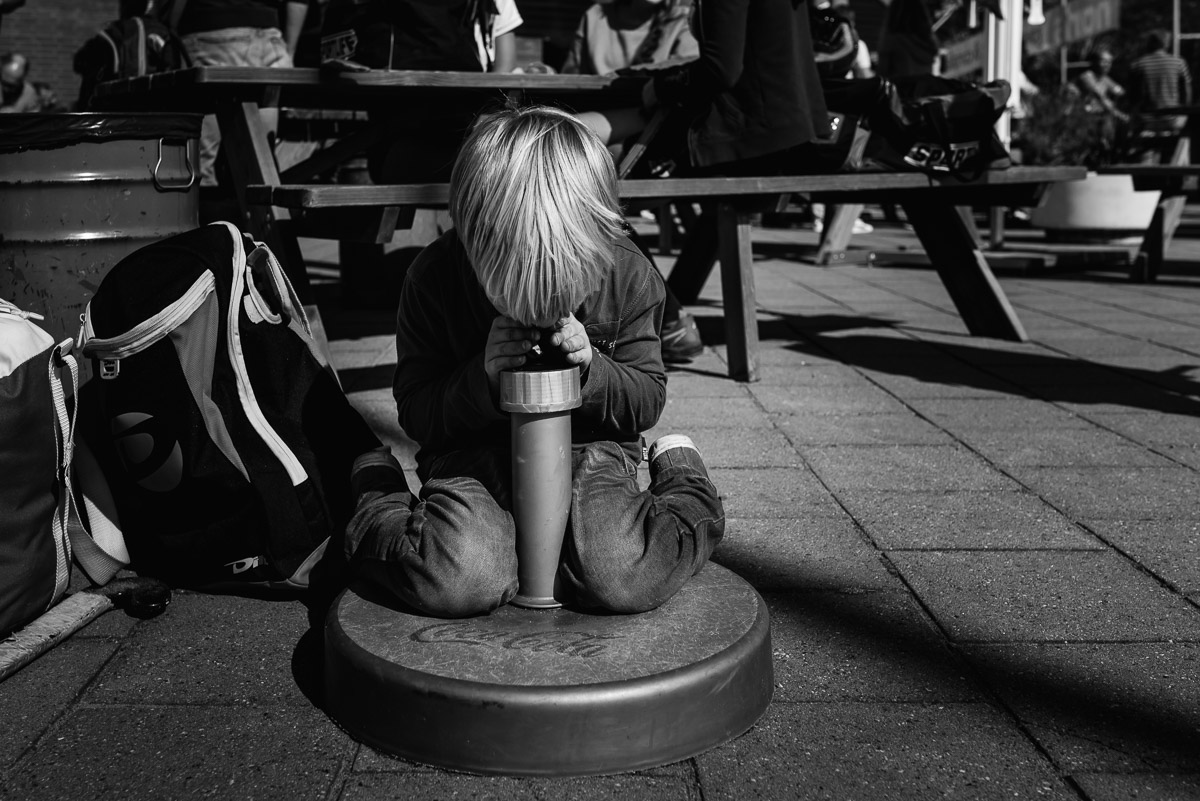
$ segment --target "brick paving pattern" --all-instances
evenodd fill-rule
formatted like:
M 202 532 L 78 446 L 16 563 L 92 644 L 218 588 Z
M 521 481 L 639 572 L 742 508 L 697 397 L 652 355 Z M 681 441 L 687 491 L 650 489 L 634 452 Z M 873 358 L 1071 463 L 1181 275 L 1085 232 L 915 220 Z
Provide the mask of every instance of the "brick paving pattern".
M 691 365 L 671 371 L 666 412 L 655 432 L 690 432 L 704 453 L 726 500 L 730 525 L 715 559 L 753 583 L 771 611 L 776 688 L 772 707 L 749 733 L 685 762 L 624 775 L 560 780 L 470 776 L 383 756 L 345 735 L 319 708 L 320 651 L 303 603 L 179 593 L 165 615 L 146 621 L 108 614 L 0 686 L 0 798 L 557 799 L 1054 799 L 1200 799 L 1200 244 L 1183 229 L 1159 283 L 1130 284 L 1121 271 L 997 273 L 1031 337 L 1026 345 L 969 337 L 933 270 L 913 263 L 813 267 L 794 258 L 815 239 L 808 231 L 761 230 L 756 269 L 764 380 L 749 386 L 726 379 L 718 281 L 712 279 L 694 310 L 709 348 Z M 396 427 L 390 394 L 391 314 L 348 312 L 326 311 L 336 365 L 353 400 L 411 470 L 413 445 Z M 881 226 L 854 246 L 916 248 L 903 228 Z

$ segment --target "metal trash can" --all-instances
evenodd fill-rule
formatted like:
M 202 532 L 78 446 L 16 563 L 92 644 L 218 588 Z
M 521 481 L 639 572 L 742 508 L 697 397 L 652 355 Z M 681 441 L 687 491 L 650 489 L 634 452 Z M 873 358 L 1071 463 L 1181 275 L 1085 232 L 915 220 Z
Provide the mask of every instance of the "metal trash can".
M 124 256 L 153 241 L 198 227 L 198 144 L 202 114 L 106 113 L 0 114 L 0 295 L 24 310 L 45 315 L 40 325 L 58 340 L 77 335 L 83 310 L 108 270 Z

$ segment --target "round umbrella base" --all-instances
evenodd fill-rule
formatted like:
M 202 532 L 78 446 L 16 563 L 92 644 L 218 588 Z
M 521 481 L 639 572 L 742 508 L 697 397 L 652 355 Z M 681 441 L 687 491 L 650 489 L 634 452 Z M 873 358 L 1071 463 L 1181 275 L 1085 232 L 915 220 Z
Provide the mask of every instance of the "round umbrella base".
M 571 609 L 533 610 L 506 606 L 486 616 L 451 620 L 417 615 L 354 590 L 345 590 L 328 613 L 325 641 L 325 696 L 328 712 L 351 735 L 380 751 L 453 769 L 494 774 L 569 776 L 625 772 L 685 759 L 727 741 L 747 730 L 767 710 L 773 687 L 768 612 L 760 596 L 749 584 L 728 570 L 711 563 L 662 608 L 636 615 L 585 614 Z

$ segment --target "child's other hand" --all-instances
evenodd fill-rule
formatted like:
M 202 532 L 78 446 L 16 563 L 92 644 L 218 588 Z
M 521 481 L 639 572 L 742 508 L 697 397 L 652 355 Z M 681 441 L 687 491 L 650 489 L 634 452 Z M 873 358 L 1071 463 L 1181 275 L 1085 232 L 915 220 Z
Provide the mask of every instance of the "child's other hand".
M 589 338 L 584 327 L 571 313 L 556 322 L 548 346 L 557 348 L 563 352 L 568 363 L 580 366 L 582 372 L 587 370 L 592 359 L 593 351 Z
M 484 352 L 484 367 L 493 396 L 497 396 L 499 389 L 499 375 L 501 371 L 519 367 L 525 363 L 529 352 L 538 339 L 539 331 L 535 328 L 528 327 L 508 317 L 500 316 L 493 319 Z

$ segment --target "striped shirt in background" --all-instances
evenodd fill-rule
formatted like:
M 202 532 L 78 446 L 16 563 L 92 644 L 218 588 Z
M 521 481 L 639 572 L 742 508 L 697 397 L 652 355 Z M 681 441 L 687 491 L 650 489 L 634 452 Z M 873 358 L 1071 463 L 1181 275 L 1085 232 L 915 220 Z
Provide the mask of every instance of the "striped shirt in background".
M 1189 105 L 1192 100 L 1192 81 L 1187 64 L 1182 59 L 1159 50 L 1136 59 L 1131 66 L 1128 91 L 1136 110 L 1149 111 L 1162 108 Z M 1172 116 L 1156 116 L 1145 119 L 1146 128 L 1152 130 L 1175 131 L 1184 127 L 1187 119 L 1186 115 Z

